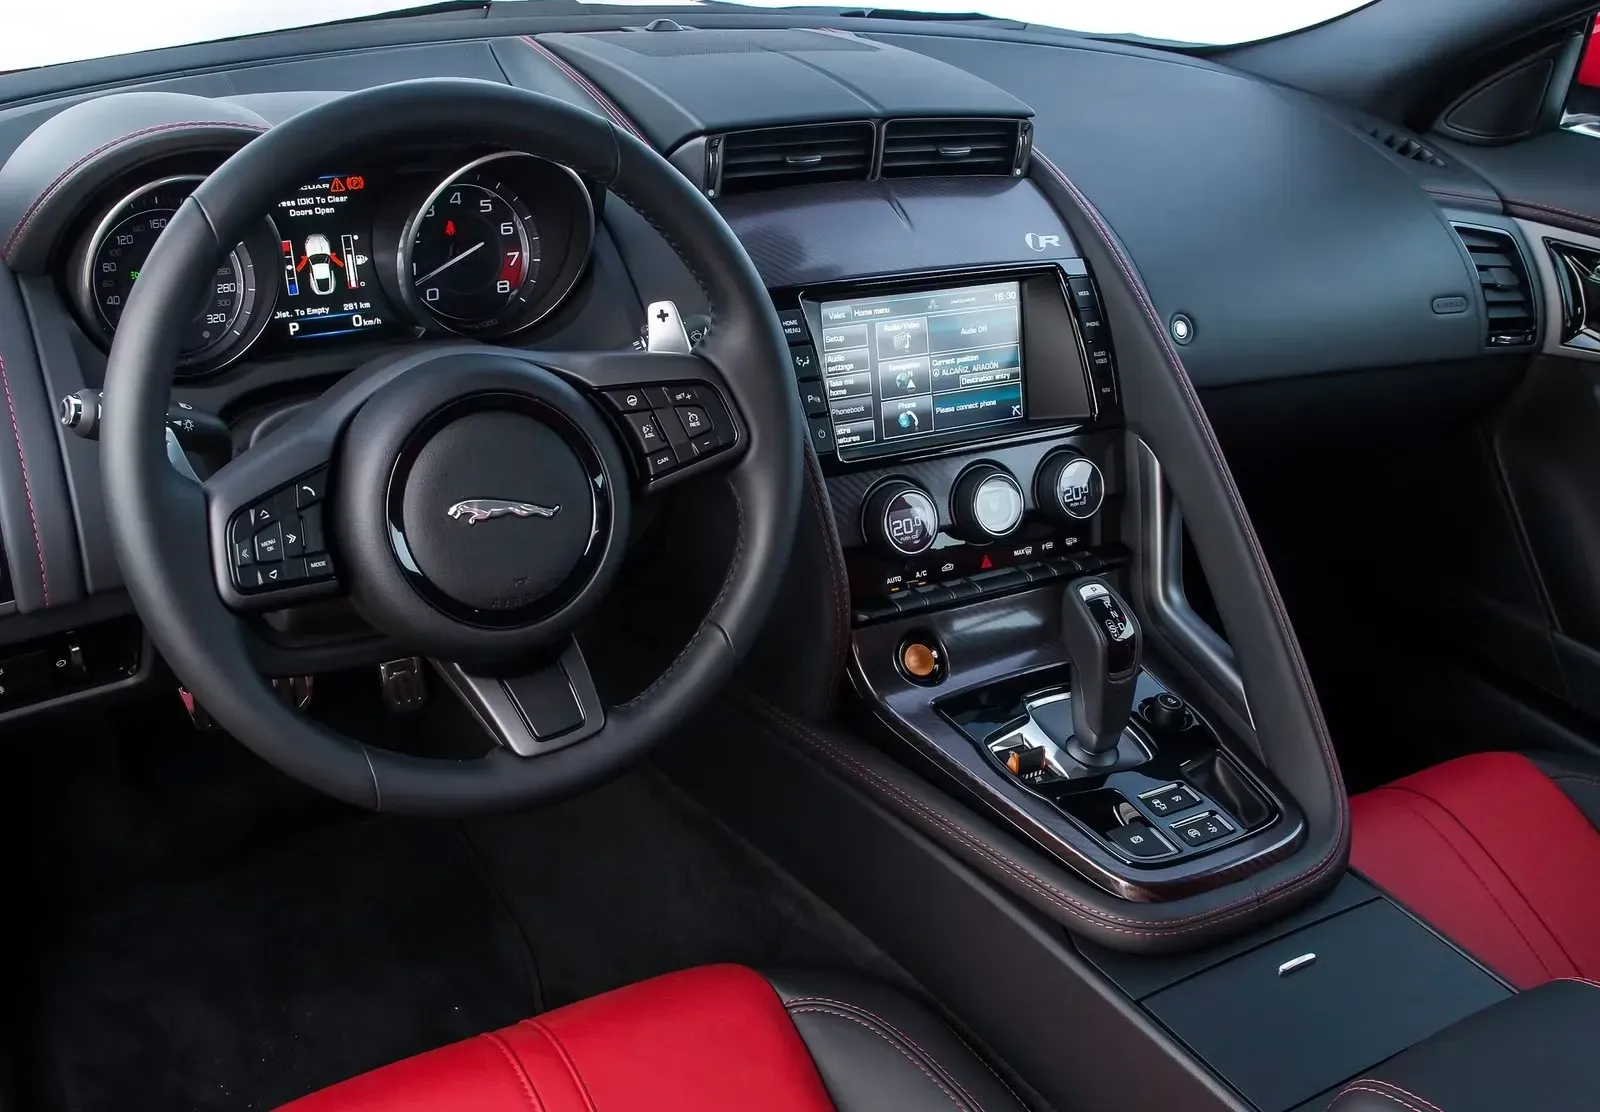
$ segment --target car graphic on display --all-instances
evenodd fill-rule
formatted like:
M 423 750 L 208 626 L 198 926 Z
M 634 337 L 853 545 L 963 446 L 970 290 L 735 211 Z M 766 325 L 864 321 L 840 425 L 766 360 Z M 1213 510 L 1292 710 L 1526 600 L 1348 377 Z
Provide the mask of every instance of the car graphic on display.
M 331 294 L 335 290 L 336 281 L 333 269 L 335 262 L 327 236 L 319 234 L 311 234 L 305 239 L 304 259 L 310 273 L 310 283 L 314 292 L 319 295 Z

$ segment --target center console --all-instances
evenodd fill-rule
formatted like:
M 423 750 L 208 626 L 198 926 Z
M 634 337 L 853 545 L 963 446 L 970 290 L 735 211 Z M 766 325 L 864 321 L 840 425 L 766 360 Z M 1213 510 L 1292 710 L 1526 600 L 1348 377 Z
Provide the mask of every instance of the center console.
M 852 681 L 879 718 L 925 763 L 1079 873 L 1121 898 L 1160 901 L 1234 880 L 1292 851 L 1304 832 L 1303 816 L 1252 751 L 1180 688 L 1178 673 L 1145 649 L 1130 579 L 1142 565 L 1128 542 L 1147 507 L 1134 474 L 1139 443 L 1124 432 L 1114 349 L 1095 281 L 1083 259 L 1067 258 L 1040 265 L 996 266 L 784 287 L 774 291 L 813 445 L 822 464 L 848 573 L 853 616 Z

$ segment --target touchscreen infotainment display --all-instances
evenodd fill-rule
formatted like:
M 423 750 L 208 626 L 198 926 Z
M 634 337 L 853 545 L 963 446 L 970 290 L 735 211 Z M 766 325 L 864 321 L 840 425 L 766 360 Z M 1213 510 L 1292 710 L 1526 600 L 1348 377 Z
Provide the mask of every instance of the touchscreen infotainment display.
M 820 309 L 822 367 L 836 446 L 844 453 L 853 448 L 1026 420 L 1021 349 L 1020 282 L 1007 282 L 823 303 Z

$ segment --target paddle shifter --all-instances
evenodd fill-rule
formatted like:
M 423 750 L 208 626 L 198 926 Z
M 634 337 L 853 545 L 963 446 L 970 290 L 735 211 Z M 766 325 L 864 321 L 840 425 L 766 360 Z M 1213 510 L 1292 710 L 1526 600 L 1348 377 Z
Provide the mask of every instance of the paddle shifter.
M 1064 593 L 1062 618 L 1063 640 L 1071 659 L 1072 738 L 1066 749 L 1076 758 L 1091 766 L 1115 759 L 1115 752 L 1131 714 L 1141 663 L 1141 637 L 1139 627 L 1126 603 L 1103 580 L 1091 578 L 1072 581 Z

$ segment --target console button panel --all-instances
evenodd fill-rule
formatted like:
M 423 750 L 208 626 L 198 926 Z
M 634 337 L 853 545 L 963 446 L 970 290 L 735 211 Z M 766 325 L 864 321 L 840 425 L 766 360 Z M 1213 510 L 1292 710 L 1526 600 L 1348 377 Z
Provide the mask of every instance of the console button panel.
M 737 431 L 719 391 L 705 383 L 684 382 L 657 386 L 626 387 L 607 391 L 602 395 L 627 434 L 625 439 L 637 472 L 647 482 L 735 446 Z
M 240 590 L 252 594 L 309 583 L 332 581 L 336 576 L 334 564 L 327 550 L 323 506 L 328 470 L 320 468 L 278 488 L 234 515 L 229 526 L 230 566 L 234 585 Z

